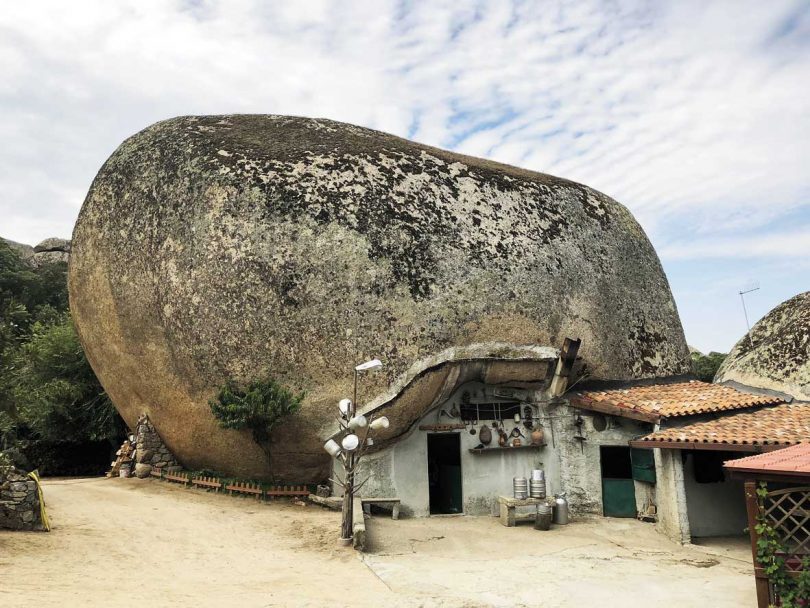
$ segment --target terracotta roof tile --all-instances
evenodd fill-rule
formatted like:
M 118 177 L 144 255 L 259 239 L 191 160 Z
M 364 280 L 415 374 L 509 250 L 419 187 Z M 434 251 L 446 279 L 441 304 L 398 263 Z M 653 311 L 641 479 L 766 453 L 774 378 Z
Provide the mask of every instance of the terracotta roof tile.
M 659 417 L 675 417 L 714 412 L 728 411 L 784 403 L 781 398 L 747 393 L 728 386 L 695 381 L 677 383 L 646 385 L 619 389 L 599 391 L 583 391 L 575 394 L 574 399 L 584 403 L 593 402 L 623 409 L 633 412 L 655 415 Z
M 801 443 L 796 445 L 766 453 L 728 461 L 725 463 L 725 467 L 730 470 L 750 472 L 760 472 L 765 473 L 810 475 L 810 443 Z
M 788 445 L 804 442 L 810 442 L 810 403 L 796 403 L 794 404 L 783 404 L 750 412 L 740 412 L 710 421 L 697 422 L 678 428 L 670 428 L 653 433 L 633 442 L 634 445 L 647 444 L 652 448 L 656 442 L 672 442 L 761 446 Z

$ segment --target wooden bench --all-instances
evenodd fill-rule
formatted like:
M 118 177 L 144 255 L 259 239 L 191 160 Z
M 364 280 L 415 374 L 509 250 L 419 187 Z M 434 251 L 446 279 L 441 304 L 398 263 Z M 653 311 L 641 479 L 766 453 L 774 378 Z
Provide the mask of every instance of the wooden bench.
M 498 500 L 500 508 L 500 520 L 503 525 L 507 527 L 514 527 L 516 524 L 515 508 L 523 506 L 534 506 L 549 502 L 546 498 L 541 499 L 537 498 L 518 499 L 511 497 L 499 496 Z M 531 514 L 531 521 L 534 521 L 535 514 Z M 529 520 L 528 515 L 524 519 Z
M 392 519 L 398 520 L 400 509 L 400 498 L 361 498 L 361 502 L 364 512 L 370 513 L 370 506 L 374 504 L 379 505 L 392 505 Z

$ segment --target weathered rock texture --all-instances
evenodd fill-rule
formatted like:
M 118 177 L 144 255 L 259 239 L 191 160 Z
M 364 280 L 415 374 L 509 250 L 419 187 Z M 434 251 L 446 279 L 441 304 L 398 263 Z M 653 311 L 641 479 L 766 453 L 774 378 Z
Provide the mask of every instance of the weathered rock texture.
M 803 401 L 810 401 L 810 291 L 799 294 L 777 306 L 751 328 L 751 341 L 747 334 L 739 340 L 722 364 L 715 377 L 715 382 L 733 381 L 747 386 L 776 391 Z
M 36 482 L 22 471 L 12 467 L 1 467 L 0 472 L 0 529 L 25 530 L 39 530 L 43 529 L 39 496 Z
M 266 459 L 247 433 L 219 430 L 206 402 L 227 378 L 246 379 L 269 372 L 294 389 L 309 391 L 301 412 L 276 433 L 274 461 L 279 477 L 293 482 L 325 477 L 329 465 L 321 446 L 339 397 L 351 394 L 353 364 L 377 355 L 385 362 L 384 372 L 361 379 L 361 397 L 380 394 L 414 362 L 450 347 L 495 341 L 523 345 L 559 346 L 566 335 L 584 339 L 580 354 L 594 377 L 627 379 L 689 373 L 689 358 L 677 312 L 658 258 L 639 225 L 622 205 L 588 187 L 550 176 L 431 148 L 379 132 L 326 120 L 270 116 L 181 117 L 156 124 L 125 141 L 100 170 L 87 196 L 73 236 L 70 275 L 71 308 L 91 365 L 130 426 L 146 411 L 170 449 L 187 468 L 211 468 L 240 476 L 267 477 Z

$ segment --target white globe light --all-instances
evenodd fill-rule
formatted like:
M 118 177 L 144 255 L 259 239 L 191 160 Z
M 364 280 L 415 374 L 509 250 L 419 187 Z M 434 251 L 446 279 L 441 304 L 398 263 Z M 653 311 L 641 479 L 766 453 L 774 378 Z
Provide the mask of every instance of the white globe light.
M 388 418 L 384 416 L 377 418 L 370 423 L 370 429 L 374 430 L 385 429 L 389 427 L 390 423 Z
M 356 430 L 361 429 L 366 427 L 368 423 L 367 419 L 362 415 L 357 415 L 350 420 L 348 424 L 349 428 Z
M 357 435 L 353 434 L 349 434 L 342 438 L 341 444 L 343 448 L 347 451 L 353 451 L 358 448 L 359 443 L 359 439 Z
M 352 405 L 352 401 L 348 398 L 344 398 L 339 401 L 338 405 L 340 412 L 344 415 L 348 413 Z

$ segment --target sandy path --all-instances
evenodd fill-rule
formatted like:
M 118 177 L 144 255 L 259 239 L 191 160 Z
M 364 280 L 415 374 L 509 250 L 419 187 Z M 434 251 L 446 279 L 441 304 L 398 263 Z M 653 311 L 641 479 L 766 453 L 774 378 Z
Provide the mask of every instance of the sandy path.
M 542 532 L 525 525 L 507 529 L 490 516 L 393 520 L 378 516 L 367 522 L 371 552 L 363 555 L 335 544 L 340 514 L 312 506 L 302 507 L 286 503 L 262 504 L 252 500 L 208 493 L 154 480 L 118 479 L 46 480 L 45 495 L 53 527 L 52 533 L 14 533 L 0 530 L 0 608 L 99 607 L 134 605 L 140 608 L 175 607 L 237 607 L 306 606 L 400 608 L 559 607 L 744 608 L 756 606 L 749 545 L 743 540 L 701 547 L 680 547 L 655 532 L 653 526 L 630 520 L 596 518 Z
M 492 517 L 456 517 L 448 519 L 432 518 L 393 521 L 376 517 L 368 528 L 371 551 L 363 559 L 391 589 L 400 593 L 418 593 L 431 597 L 450 597 L 476 605 L 507 608 L 520 606 L 550 608 L 586 607 L 619 608 L 642 606 L 646 608 L 756 608 L 756 598 L 748 539 L 713 541 L 706 546 L 683 546 L 673 543 L 655 531 L 654 526 L 629 519 L 591 518 L 545 532 L 535 531 L 530 524 L 507 529 Z
M 189 490 L 152 480 L 86 479 L 46 481 L 44 489 L 53 530 L 49 533 L 13 533 L 0 530 L 0 607 L 83 607 L 136 605 L 149 608 L 160 606 L 192 606 L 196 607 L 325 606 L 337 590 L 352 587 L 363 591 L 354 605 L 394 604 L 393 593 L 363 565 L 353 550 L 336 547 L 334 540 L 339 528 L 339 515 L 313 506 L 303 507 L 288 504 L 263 505 L 251 500 Z

